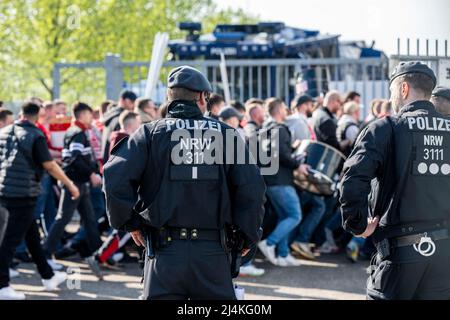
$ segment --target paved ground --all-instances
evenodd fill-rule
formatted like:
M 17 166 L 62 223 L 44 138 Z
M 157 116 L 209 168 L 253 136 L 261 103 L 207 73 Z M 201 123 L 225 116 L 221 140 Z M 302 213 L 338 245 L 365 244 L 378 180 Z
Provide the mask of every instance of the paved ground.
M 362 262 L 355 264 L 349 263 L 343 255 L 326 255 L 319 258 L 317 262 L 304 261 L 304 265 L 297 268 L 280 268 L 274 267 L 260 259 L 256 259 L 257 266 L 266 268 L 266 274 L 258 278 L 239 278 L 237 282 L 246 289 L 246 299 L 260 299 L 264 300 L 285 299 L 344 299 L 349 300 L 364 299 L 364 290 L 366 277 L 365 270 L 368 262 Z M 97 299 L 137 299 L 140 294 L 141 286 L 141 271 L 138 264 L 131 263 L 125 264 L 119 271 L 105 271 L 106 275 L 104 281 L 98 281 L 92 274 L 85 263 L 79 259 L 75 259 L 68 261 L 59 261 L 68 268 L 71 274 L 68 281 L 62 287 L 60 291 L 50 293 L 44 291 L 39 277 L 32 264 L 21 264 L 18 269 L 22 275 L 12 280 L 12 284 L 15 289 L 23 291 L 27 294 L 28 299 L 64 299 L 73 300 L 82 299 L 86 300 Z

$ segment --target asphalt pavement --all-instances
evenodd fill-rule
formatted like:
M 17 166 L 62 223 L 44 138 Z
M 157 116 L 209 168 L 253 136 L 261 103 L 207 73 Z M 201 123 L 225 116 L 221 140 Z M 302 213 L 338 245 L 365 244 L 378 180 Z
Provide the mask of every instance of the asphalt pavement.
M 265 269 L 266 273 L 260 277 L 239 277 L 235 283 L 245 288 L 246 300 L 289 300 L 316 299 L 351 300 L 360 300 L 365 299 L 365 289 L 367 261 L 351 263 L 342 255 L 323 255 L 316 261 L 309 261 L 303 260 L 303 265 L 299 267 L 282 268 L 273 266 L 259 257 L 255 261 L 256 265 Z M 25 292 L 27 299 L 56 299 L 79 300 L 93 300 L 98 299 L 105 300 L 138 299 L 142 288 L 141 281 L 142 271 L 137 263 L 123 263 L 118 270 L 104 270 L 105 276 L 103 281 L 99 281 L 92 273 L 85 262 L 79 258 L 72 259 L 58 262 L 64 265 L 69 274 L 68 282 L 61 284 L 61 289 L 55 292 L 45 292 L 40 279 L 33 264 L 21 264 L 17 267 L 21 277 L 12 279 L 11 283 L 14 289 Z

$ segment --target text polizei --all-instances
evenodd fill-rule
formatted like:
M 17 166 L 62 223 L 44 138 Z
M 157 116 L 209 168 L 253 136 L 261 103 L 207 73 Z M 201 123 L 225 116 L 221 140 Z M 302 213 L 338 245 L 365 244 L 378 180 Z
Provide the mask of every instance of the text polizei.
M 450 132 L 450 119 L 447 119 L 435 117 L 407 117 L 408 125 L 410 130 L 433 131 Z
M 171 119 L 166 121 L 166 130 L 169 131 L 180 129 L 191 130 L 212 130 L 220 132 L 222 128 L 220 123 L 218 122 L 203 120 L 178 119 Z

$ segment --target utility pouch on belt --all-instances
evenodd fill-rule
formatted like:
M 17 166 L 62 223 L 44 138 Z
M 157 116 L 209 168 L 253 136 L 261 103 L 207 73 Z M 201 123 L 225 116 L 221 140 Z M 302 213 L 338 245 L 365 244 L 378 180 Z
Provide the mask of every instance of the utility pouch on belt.
M 384 239 L 381 241 L 376 243 L 375 245 L 377 249 L 379 255 L 381 259 L 382 260 L 386 258 L 390 255 L 390 244 L 388 239 Z

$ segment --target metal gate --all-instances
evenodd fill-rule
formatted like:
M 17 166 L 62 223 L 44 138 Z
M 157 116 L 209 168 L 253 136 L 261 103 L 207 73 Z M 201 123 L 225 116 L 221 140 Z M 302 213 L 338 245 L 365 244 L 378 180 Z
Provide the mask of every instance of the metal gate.
M 331 59 L 290 59 L 268 60 L 227 60 L 227 69 L 230 86 L 231 99 L 243 102 L 252 97 L 257 97 L 263 99 L 274 96 L 283 99 L 287 104 L 295 96 L 297 89 L 305 90 L 314 97 L 333 88 L 343 93 L 353 90 L 361 93 L 364 105 L 368 106 L 371 100 L 375 98 L 388 98 L 388 72 L 389 60 L 381 58 L 350 59 L 334 58 Z M 120 91 L 125 88 L 132 89 L 140 96 L 144 94 L 149 62 L 123 62 L 118 55 L 108 54 L 103 62 L 89 63 L 59 63 L 55 64 L 53 76 L 54 80 L 54 98 L 70 99 L 74 95 L 88 101 L 95 98 L 97 103 L 99 98 L 117 99 Z M 215 92 L 222 94 L 223 90 L 219 65 L 221 61 L 215 60 L 194 60 L 190 61 L 170 61 L 164 63 L 155 99 L 158 103 L 165 100 L 165 86 L 164 82 L 170 69 L 182 65 L 189 65 L 197 68 L 206 74 L 211 82 Z M 61 83 L 61 74 L 69 69 L 77 69 L 79 73 L 92 71 L 89 79 L 92 83 L 88 91 L 93 93 L 76 92 L 65 83 Z
M 418 39 L 411 41 L 411 39 L 402 40 L 398 38 L 397 43 L 397 54 L 390 57 L 390 67 L 391 69 L 401 61 L 420 61 L 427 64 L 436 74 L 438 81 L 438 85 L 450 87 L 450 58 L 448 50 L 448 40 L 440 41 L 439 40 L 431 41 L 426 38 L 423 42 Z

